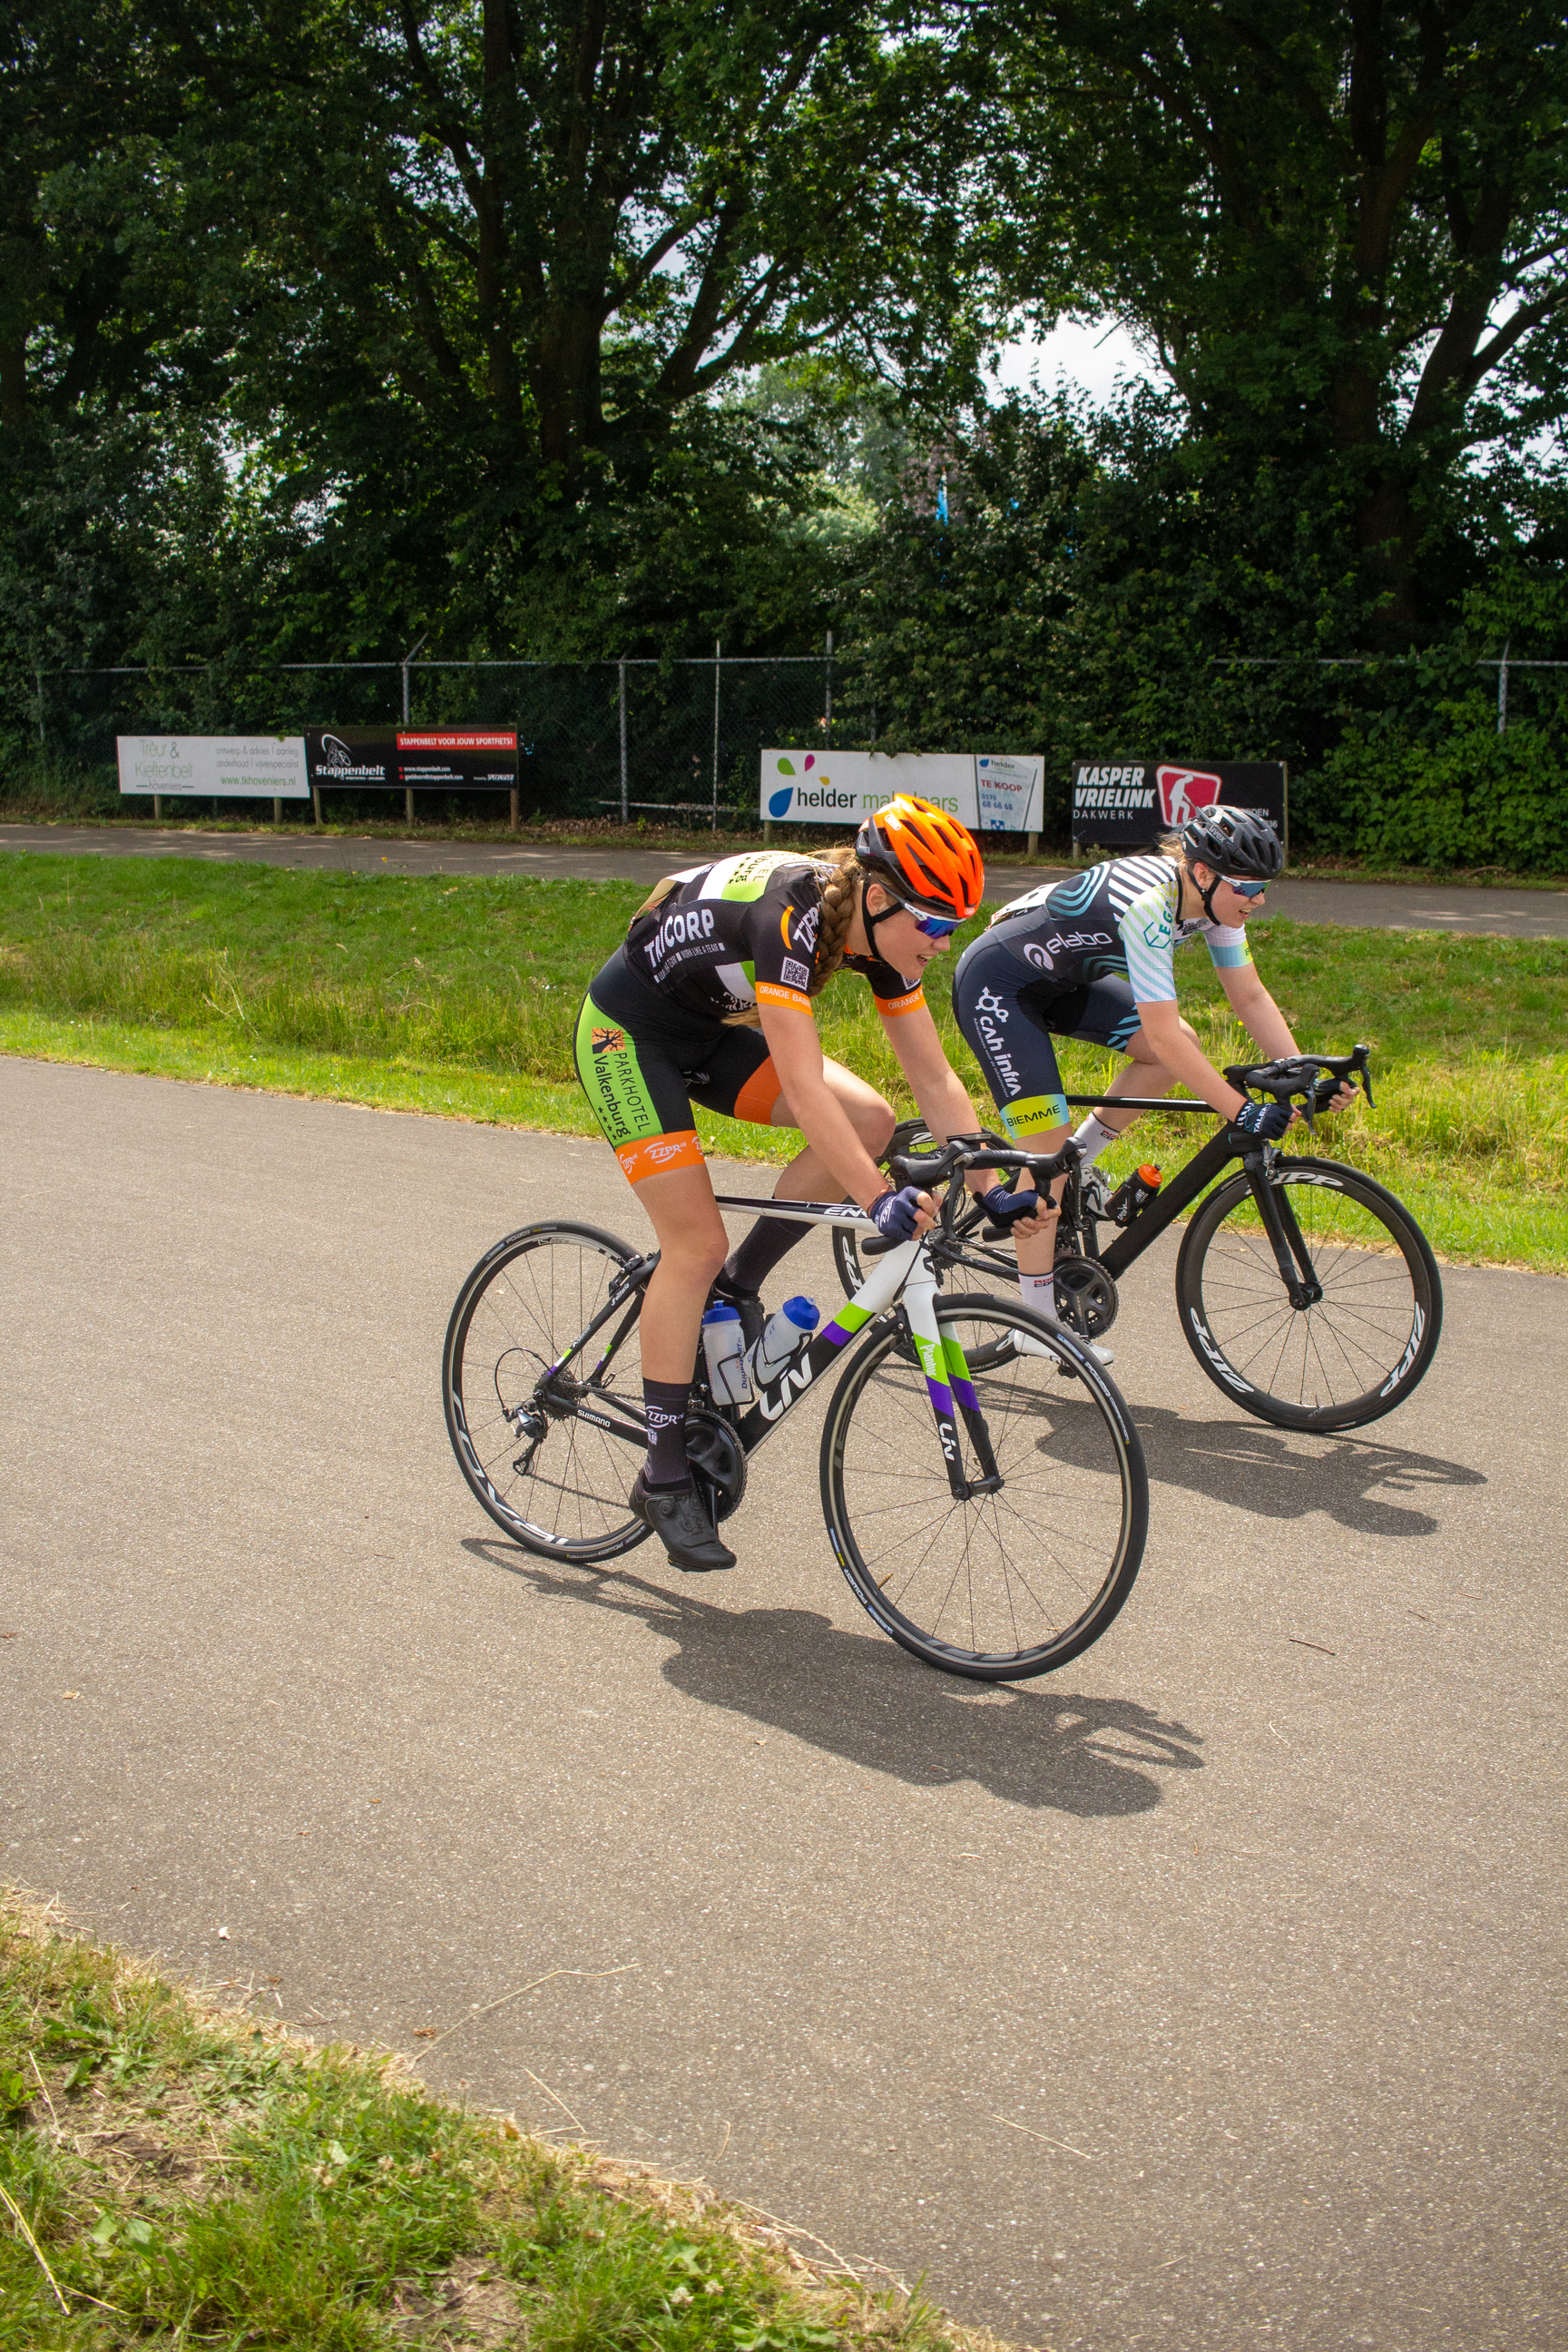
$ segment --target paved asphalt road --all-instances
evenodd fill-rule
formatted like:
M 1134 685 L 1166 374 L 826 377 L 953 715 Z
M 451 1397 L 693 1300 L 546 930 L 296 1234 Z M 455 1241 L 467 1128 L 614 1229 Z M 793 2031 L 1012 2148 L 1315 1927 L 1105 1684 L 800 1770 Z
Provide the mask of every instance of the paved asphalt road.
M 872 1632 L 836 1573 L 817 1513 L 818 1409 L 807 1402 L 758 1464 L 732 1577 L 689 1580 L 643 1549 L 619 1575 L 552 1570 L 500 1541 L 458 1481 L 437 1410 L 437 1358 L 450 1297 L 485 1244 L 510 1225 L 564 1210 L 636 1234 L 640 1215 L 599 1145 L 12 1060 L 2 1064 L 7 1490 L 0 1605 L 0 1867 L 85 1922 L 208 1982 L 247 1983 L 304 2027 L 423 2051 L 429 2081 L 721 2187 L 1016 2337 L 1061 2347 L 1515 2352 L 1568 2342 L 1561 2179 L 1563 1285 L 1516 1273 L 1450 1269 L 1447 1328 L 1434 1371 L 1410 1403 L 1361 1438 L 1297 1439 L 1243 1419 L 1199 1375 L 1174 1325 L 1168 1260 L 1131 1276 L 1117 1346 L 1154 1476 L 1152 1534 L 1141 1583 L 1109 1636 L 1057 1678 L 994 1691 L 931 1674 Z
M 465 875 L 516 874 L 602 880 L 626 878 L 650 883 L 670 869 L 673 853 L 477 843 L 205 833 L 195 830 L 0 824 L 0 848 L 72 854 L 121 854 L 292 865 L 312 869 Z M 1300 920 L 1361 927 L 1438 929 L 1519 937 L 1568 937 L 1568 892 L 1417 885 L 1385 885 L 1311 881 L 1279 883 L 1270 893 L 1271 910 Z M 1005 901 L 1070 872 L 1068 867 L 993 868 L 988 895 Z

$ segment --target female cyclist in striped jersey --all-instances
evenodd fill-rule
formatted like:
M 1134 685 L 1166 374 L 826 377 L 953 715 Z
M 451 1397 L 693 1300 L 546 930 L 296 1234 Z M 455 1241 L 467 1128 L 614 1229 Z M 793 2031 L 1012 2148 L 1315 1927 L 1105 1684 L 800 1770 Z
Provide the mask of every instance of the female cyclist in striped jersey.
M 1270 1141 L 1282 1136 L 1293 1114 L 1278 1105 L 1253 1103 L 1229 1084 L 1204 1055 L 1193 1029 L 1178 1013 L 1173 959 L 1176 948 L 1202 937 L 1232 1008 L 1267 1059 L 1292 1056 L 1298 1050 L 1288 1024 L 1252 963 L 1245 926 L 1285 862 L 1272 825 L 1245 810 L 1207 808 L 1152 853 L 1119 858 L 1011 902 L 963 955 L 953 977 L 954 1015 L 986 1076 L 1009 1137 L 1044 1153 L 1059 1149 L 1069 1121 L 1052 1038 L 1060 1034 L 1110 1047 L 1131 1057 L 1107 1091 L 1111 1095 L 1162 1095 L 1178 1082 L 1248 1133 Z M 1054 1204 L 1016 1226 L 1021 1291 L 1027 1305 L 1056 1320 L 1052 1271 L 1057 1211 Z M 1085 1118 L 1075 1136 L 1087 1168 L 1139 1114 L 1102 1108 Z M 1335 1107 L 1353 1099 L 1352 1087 L 1342 1089 Z M 1110 1349 L 1095 1349 L 1102 1362 L 1113 1361 Z
M 984 873 L 974 841 L 958 822 L 926 802 L 900 794 L 865 823 L 854 847 L 820 856 L 752 851 L 665 877 L 634 918 L 625 943 L 592 982 L 579 1016 L 575 1064 L 595 1111 L 654 1226 L 661 1255 L 641 1313 L 641 1349 L 650 1448 L 629 1500 L 679 1567 L 699 1570 L 733 1566 L 687 1467 L 685 1419 L 702 1315 L 712 1290 L 739 1307 L 748 1339 L 762 1328 L 761 1283 L 810 1227 L 763 1217 L 731 1255 L 693 1125 L 692 1101 L 735 1118 L 802 1129 L 807 1143 L 774 1187 L 779 1200 L 821 1200 L 850 1195 L 889 1239 L 906 1240 L 932 1221 L 928 1194 L 891 1188 L 876 1160 L 893 1133 L 894 1112 L 868 1085 L 822 1054 L 811 1001 L 841 963 L 868 979 L 889 1039 L 933 1137 L 975 1132 L 980 1121 L 944 1052 L 921 988 L 923 970 L 981 901 Z M 991 1187 L 997 1208 L 1011 1205 L 1001 1187 Z

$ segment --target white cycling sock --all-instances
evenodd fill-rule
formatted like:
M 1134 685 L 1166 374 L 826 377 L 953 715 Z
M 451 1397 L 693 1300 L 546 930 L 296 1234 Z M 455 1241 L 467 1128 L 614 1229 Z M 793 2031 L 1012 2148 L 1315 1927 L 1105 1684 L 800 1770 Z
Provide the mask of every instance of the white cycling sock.
M 1020 1272 L 1019 1283 L 1022 1300 L 1025 1305 L 1039 1314 L 1049 1323 L 1059 1326 L 1055 1299 L 1053 1274 L 1033 1275 Z
M 1109 1144 L 1117 1139 L 1118 1130 L 1111 1129 L 1092 1111 L 1074 1133 L 1071 1140 L 1081 1149 L 1080 1168 L 1085 1169 L 1091 1167 Z

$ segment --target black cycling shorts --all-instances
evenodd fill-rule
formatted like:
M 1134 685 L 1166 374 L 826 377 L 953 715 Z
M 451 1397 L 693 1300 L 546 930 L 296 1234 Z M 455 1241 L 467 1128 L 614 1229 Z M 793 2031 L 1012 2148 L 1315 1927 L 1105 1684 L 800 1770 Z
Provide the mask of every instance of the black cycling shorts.
M 1142 1022 L 1130 981 L 1119 973 L 1056 991 L 1025 972 L 1011 948 L 984 933 L 963 952 L 952 979 L 952 1006 L 961 1030 L 984 1071 L 1006 1133 L 1014 1140 L 1035 1138 L 1067 1123 L 1069 1117 L 1052 1038 L 1054 1034 L 1123 1051 Z
M 673 1168 L 703 1164 L 694 1126 L 691 1103 L 739 1119 L 769 1125 L 783 1091 L 760 1028 L 703 1022 L 647 986 L 628 967 L 624 949 L 618 949 L 590 985 L 578 1016 L 575 1044 L 576 1070 L 601 1126 L 632 1183 Z

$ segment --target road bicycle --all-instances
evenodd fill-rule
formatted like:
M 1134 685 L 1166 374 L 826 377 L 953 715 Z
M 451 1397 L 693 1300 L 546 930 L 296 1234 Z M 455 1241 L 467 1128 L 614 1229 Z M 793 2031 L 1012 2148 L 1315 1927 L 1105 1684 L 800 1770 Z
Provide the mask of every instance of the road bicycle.
M 931 1229 L 910 1243 L 888 1244 L 854 1203 L 795 1203 L 720 1196 L 720 1207 L 853 1231 L 869 1265 L 849 1299 L 744 1407 L 716 1402 L 700 1355 L 686 1433 L 690 1465 L 721 1523 L 741 1505 L 752 1455 L 805 1396 L 834 1373 L 820 1444 L 820 1496 L 832 1551 L 855 1596 L 881 1631 L 934 1668 L 991 1683 L 1030 1676 L 1067 1664 L 1107 1630 L 1132 1590 L 1147 1537 L 1148 1482 L 1141 1444 L 1120 1391 L 1079 1340 L 1021 1307 L 989 1296 L 942 1296 L 941 1284 L 963 1254 L 954 1235 L 967 1168 L 1016 1170 L 1048 1184 L 1076 1161 L 1073 1147 L 1047 1158 L 972 1138 L 891 1163 L 895 1182 L 949 1187 Z M 554 1559 L 594 1565 L 619 1558 L 647 1538 L 626 1500 L 647 1443 L 637 1328 L 647 1285 L 659 1259 L 588 1224 L 556 1220 L 525 1227 L 495 1244 L 468 1276 L 450 1316 L 442 1367 L 447 1429 L 466 1482 L 490 1518 L 527 1550 Z
M 1196 1203 L 1177 1257 L 1175 1286 L 1181 1328 L 1204 1373 L 1248 1413 L 1284 1428 L 1325 1432 L 1350 1430 L 1384 1416 L 1411 1394 L 1431 1364 L 1442 1327 L 1442 1286 L 1435 1255 L 1413 1216 L 1391 1192 L 1354 1169 L 1261 1144 L 1228 1121 L 1101 1245 L 1096 1192 L 1076 1163 L 1066 1179 L 1055 1265 L 1058 1314 L 1087 1339 L 1100 1336 L 1116 1319 L 1119 1279 L 1171 1224 Z M 1226 1067 L 1226 1078 L 1240 1091 L 1302 1105 L 1310 1130 L 1343 1080 L 1354 1078 L 1373 1102 L 1366 1045 L 1347 1054 Z M 1017 1267 L 1011 1247 L 977 1202 L 956 1222 L 957 1267 L 981 1282 L 1016 1295 Z M 1068 1096 L 1068 1105 L 1214 1114 L 1202 1101 L 1101 1097 Z M 834 1252 L 847 1292 L 860 1279 L 855 1234 L 837 1234 Z M 926 1130 L 914 1120 L 896 1131 L 894 1152 L 917 1150 Z

